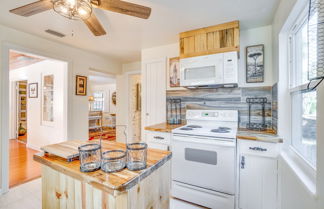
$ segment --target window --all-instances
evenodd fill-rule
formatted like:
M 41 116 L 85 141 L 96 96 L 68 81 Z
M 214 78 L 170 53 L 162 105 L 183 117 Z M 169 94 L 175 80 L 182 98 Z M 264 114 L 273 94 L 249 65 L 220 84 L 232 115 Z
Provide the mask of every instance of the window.
M 102 92 L 95 92 L 93 95 L 94 99 L 93 106 L 93 110 L 96 111 L 104 111 L 104 93 Z
M 43 123 L 50 122 L 54 122 L 54 75 L 45 75 L 44 77 L 43 75 L 43 80 L 42 85 L 43 83 L 42 90 L 42 119 Z
M 290 49 L 290 79 L 291 111 L 291 147 L 309 164 L 314 168 L 316 168 L 316 110 L 317 98 L 316 91 L 309 91 L 307 88 L 307 84 L 309 83 L 308 74 L 308 20 L 306 15 L 298 20 L 292 30 L 289 37 Z

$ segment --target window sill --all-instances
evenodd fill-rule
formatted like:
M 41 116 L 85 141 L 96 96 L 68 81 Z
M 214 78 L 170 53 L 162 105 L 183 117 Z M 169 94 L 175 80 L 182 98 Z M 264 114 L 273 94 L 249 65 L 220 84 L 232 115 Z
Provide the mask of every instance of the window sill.
M 309 193 L 309 194 L 315 198 L 316 198 L 317 195 L 316 190 L 316 171 L 313 169 L 308 168 L 308 167 L 305 162 L 300 162 L 303 160 L 297 158 L 301 158 L 292 150 L 287 149 L 282 151 L 280 156 L 283 160 L 289 167 L 294 173 L 299 180 Z

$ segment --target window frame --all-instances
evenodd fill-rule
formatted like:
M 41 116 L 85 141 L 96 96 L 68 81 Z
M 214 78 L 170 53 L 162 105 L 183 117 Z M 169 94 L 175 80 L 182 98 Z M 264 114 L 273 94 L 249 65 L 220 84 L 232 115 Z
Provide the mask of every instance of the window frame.
M 40 102 L 41 108 L 41 115 L 40 113 L 41 119 L 41 125 L 43 126 L 54 127 L 55 125 L 56 120 L 55 119 L 55 106 L 56 102 L 55 95 L 55 77 L 54 73 L 49 73 L 49 72 L 47 73 L 42 73 L 41 76 L 41 99 L 40 97 L 41 104 Z M 45 105 L 44 102 L 44 98 L 45 92 L 51 92 L 49 91 L 53 92 L 53 99 L 52 108 L 53 120 L 51 121 L 44 120 L 44 109 Z M 53 88 L 50 90 L 45 90 L 44 88 L 45 82 L 44 80 L 46 76 L 53 76 Z
M 95 91 L 93 94 L 94 99 L 92 107 L 93 111 L 100 111 L 104 112 L 105 110 L 105 98 L 106 100 L 105 92 L 103 91 Z M 96 101 L 96 98 L 99 98 L 94 96 L 96 95 L 94 94 L 98 94 L 98 93 L 102 94 L 102 98 L 101 96 L 102 100 L 101 103 L 102 109 L 100 110 L 93 108 L 95 107 L 95 103 L 100 101 Z
M 295 42 L 294 35 L 296 35 L 299 30 L 303 27 L 306 22 L 307 25 L 308 17 L 308 5 L 300 14 L 298 18 L 294 22 L 293 26 L 291 28 L 288 33 L 288 79 L 289 83 L 288 87 L 290 99 L 290 108 L 291 114 L 294 105 L 292 101 L 293 99 L 293 94 L 300 93 L 308 93 L 313 91 L 307 91 L 308 83 L 296 84 L 297 79 L 296 76 L 299 72 L 296 73 L 295 62 L 296 58 L 295 49 Z M 307 170 L 310 176 L 316 176 L 317 165 L 312 165 L 293 145 L 292 132 L 293 132 L 292 113 L 290 117 L 291 122 L 290 127 L 290 136 L 289 147 L 290 153 L 294 154 L 294 158 L 303 168 Z M 312 90 L 315 91 L 317 90 Z M 316 140 L 317 142 L 317 137 Z

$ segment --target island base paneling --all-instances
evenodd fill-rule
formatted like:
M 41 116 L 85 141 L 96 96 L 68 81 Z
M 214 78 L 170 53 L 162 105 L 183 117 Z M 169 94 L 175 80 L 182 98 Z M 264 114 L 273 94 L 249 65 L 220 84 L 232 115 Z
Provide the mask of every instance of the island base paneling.
M 85 182 L 57 171 L 45 165 L 42 166 L 42 208 L 45 209 L 145 209 L 169 209 L 170 185 L 170 160 L 150 175 L 143 179 L 136 185 L 130 189 L 123 192 L 115 191 L 112 194 L 100 189 L 100 188 L 89 182 Z

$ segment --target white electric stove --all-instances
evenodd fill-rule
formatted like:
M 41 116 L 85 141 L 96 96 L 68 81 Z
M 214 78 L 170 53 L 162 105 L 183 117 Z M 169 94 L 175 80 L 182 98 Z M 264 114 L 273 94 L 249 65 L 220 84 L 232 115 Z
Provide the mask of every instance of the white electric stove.
M 234 209 L 235 195 L 236 136 L 238 123 L 238 112 L 235 110 L 188 110 L 186 113 L 187 125 L 173 130 L 172 145 L 173 158 L 172 163 L 172 195 L 177 198 L 181 199 L 207 207 L 218 209 Z

